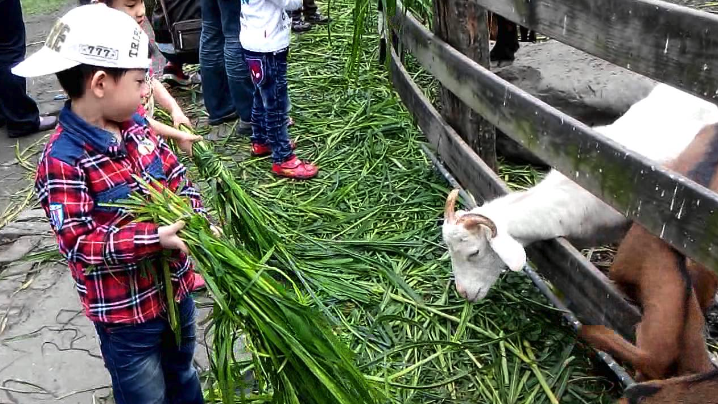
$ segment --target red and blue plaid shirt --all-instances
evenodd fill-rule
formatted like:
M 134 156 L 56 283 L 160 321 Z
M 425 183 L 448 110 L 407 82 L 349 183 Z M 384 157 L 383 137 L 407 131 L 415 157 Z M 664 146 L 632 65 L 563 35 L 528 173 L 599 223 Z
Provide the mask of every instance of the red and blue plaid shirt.
M 157 223 L 136 222 L 121 209 L 98 205 L 123 199 L 136 191 L 144 192 L 132 176 L 136 175 L 146 180 L 154 178 L 179 195 L 189 197 L 196 212 L 204 212 L 199 194 L 185 178 L 186 169 L 163 141 L 150 132 L 144 118 L 136 114 L 132 120 L 121 125 L 122 142 L 118 143 L 111 133 L 89 124 L 72 112 L 68 103 L 60 114 L 58 127 L 49 140 L 41 156 L 36 176 L 36 192 L 57 236 L 60 252 L 66 257 L 86 314 L 94 322 L 137 324 L 150 320 L 163 313 L 165 309 L 162 279 L 156 279 L 141 263 L 149 263 L 161 274 L 162 249 L 159 240 Z M 191 291 L 193 284 L 192 266 L 186 255 L 174 250 L 169 260 L 175 297 L 179 301 Z

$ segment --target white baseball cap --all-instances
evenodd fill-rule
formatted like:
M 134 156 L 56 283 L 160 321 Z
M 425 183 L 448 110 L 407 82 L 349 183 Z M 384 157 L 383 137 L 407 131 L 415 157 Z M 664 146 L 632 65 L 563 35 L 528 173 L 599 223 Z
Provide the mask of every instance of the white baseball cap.
M 83 64 L 94 66 L 127 69 L 149 69 L 151 61 L 149 57 L 149 39 L 134 19 L 124 13 L 101 4 L 90 4 L 72 9 L 57 21 L 42 48 L 12 69 L 13 74 L 23 77 L 34 77 L 56 73 Z

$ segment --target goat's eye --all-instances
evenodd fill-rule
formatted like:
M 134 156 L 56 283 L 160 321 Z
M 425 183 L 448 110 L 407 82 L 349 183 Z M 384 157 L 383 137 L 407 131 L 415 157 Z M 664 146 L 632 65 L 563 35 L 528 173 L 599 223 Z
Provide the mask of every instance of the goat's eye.
M 470 259 L 475 257 L 479 255 L 480 250 L 476 250 L 476 251 L 471 253 L 471 254 L 468 255 L 468 259 L 469 257 Z

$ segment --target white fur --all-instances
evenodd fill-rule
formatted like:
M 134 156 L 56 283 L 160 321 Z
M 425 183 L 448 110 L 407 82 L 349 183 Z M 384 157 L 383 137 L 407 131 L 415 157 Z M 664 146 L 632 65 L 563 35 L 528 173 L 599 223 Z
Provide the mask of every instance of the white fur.
M 482 300 L 505 268 L 520 270 L 527 259 L 523 247 L 533 242 L 563 236 L 579 246 L 594 246 L 618 240 L 627 230 L 629 222 L 624 216 L 557 171 L 553 170 L 539 184 L 526 191 L 513 193 L 489 202 L 470 211 L 490 218 L 497 226 L 498 236 L 491 240 L 489 230 L 482 226 L 470 232 L 461 225 L 443 223 L 442 233 L 450 253 L 457 291 L 470 301 Z M 622 116 L 610 125 L 593 129 L 630 149 L 660 163 L 664 163 L 678 156 L 704 126 L 718 121 L 718 107 L 708 102 L 664 84 L 658 84 L 648 96 L 635 104 Z M 459 210 L 457 218 L 465 213 Z

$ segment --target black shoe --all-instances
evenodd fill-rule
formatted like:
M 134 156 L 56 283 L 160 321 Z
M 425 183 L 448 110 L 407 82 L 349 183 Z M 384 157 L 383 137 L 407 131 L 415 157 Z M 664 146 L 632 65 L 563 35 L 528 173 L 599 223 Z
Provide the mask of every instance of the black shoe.
M 296 32 L 297 33 L 302 33 L 307 32 L 312 29 L 312 25 L 310 23 L 300 20 L 294 19 L 292 22 L 292 28 L 291 26 L 292 31 Z
M 311 24 L 323 25 L 327 24 L 331 21 L 330 18 L 325 16 L 318 12 L 315 13 L 310 15 L 305 15 L 304 18 L 305 21 Z
M 58 120 L 57 116 L 44 116 L 40 118 L 40 122 L 39 127 L 35 130 L 28 131 L 22 132 L 18 132 L 8 131 L 8 138 L 17 138 L 29 136 L 41 132 L 53 129 L 57 126 Z

